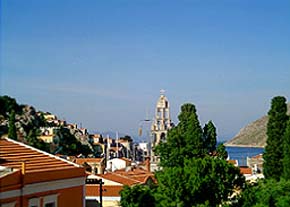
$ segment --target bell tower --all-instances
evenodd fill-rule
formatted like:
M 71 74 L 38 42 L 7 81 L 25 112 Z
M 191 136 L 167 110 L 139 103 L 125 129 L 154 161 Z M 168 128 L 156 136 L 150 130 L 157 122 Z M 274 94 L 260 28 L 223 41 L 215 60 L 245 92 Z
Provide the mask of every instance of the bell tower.
M 153 163 L 159 161 L 158 157 L 154 155 L 153 149 L 156 146 L 161 142 L 165 141 L 167 132 L 171 127 L 172 126 L 170 116 L 170 106 L 168 101 L 165 95 L 164 96 L 165 91 L 161 89 L 160 94 L 160 96 L 157 102 L 155 111 L 155 115 L 151 128 L 152 139 L 151 150 L 151 160 Z

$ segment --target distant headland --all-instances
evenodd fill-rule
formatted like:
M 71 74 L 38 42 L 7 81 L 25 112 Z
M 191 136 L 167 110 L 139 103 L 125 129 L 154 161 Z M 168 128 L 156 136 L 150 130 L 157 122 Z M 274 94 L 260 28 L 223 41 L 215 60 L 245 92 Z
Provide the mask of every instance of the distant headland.
M 260 118 L 244 127 L 239 131 L 237 135 L 236 135 L 230 140 L 224 143 L 225 146 L 240 147 L 258 147 L 262 148 L 266 146 L 267 135 L 266 135 L 268 119 L 267 115 Z M 290 103 L 287 104 L 288 110 L 287 114 L 290 115 Z

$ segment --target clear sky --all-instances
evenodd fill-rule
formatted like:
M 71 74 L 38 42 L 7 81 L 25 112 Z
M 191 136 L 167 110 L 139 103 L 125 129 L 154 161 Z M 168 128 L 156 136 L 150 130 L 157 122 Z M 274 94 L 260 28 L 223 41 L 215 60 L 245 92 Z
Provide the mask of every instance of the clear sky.
M 178 122 L 177 116 L 183 103 L 190 102 L 195 104 L 202 125 L 209 120 L 213 120 L 217 128 L 220 140 L 230 139 L 245 125 L 267 113 L 271 98 L 281 94 L 290 100 L 290 1 L 244 0 L 118 0 L 1 0 L 1 74 L 0 93 L 15 97 L 19 103 L 34 105 L 36 109 L 51 112 L 71 123 L 78 123 L 92 131 L 119 131 L 133 136 L 137 134 L 140 120 L 146 118 L 146 114 L 152 119 L 160 89 L 164 89 L 171 105 L 171 113 L 174 123 Z

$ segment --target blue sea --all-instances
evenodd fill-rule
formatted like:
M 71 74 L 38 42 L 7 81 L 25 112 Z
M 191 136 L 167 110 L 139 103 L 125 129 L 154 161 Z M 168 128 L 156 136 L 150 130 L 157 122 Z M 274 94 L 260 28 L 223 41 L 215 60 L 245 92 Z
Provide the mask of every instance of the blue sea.
M 262 153 L 264 152 L 264 148 L 246 147 L 226 147 L 226 149 L 228 153 L 230 159 L 234 160 L 238 160 L 239 166 L 244 166 L 248 163 L 246 161 L 247 157 L 251 157 Z

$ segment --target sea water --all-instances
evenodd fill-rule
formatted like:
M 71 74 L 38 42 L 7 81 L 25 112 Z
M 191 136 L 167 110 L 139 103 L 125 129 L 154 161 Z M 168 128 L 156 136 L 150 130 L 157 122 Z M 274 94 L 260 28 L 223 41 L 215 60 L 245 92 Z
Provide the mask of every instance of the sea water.
M 248 147 L 226 147 L 226 149 L 228 153 L 230 159 L 233 160 L 238 160 L 239 167 L 240 166 L 246 166 L 247 164 L 247 157 L 252 157 L 256 155 L 261 154 L 264 152 L 264 148 Z

